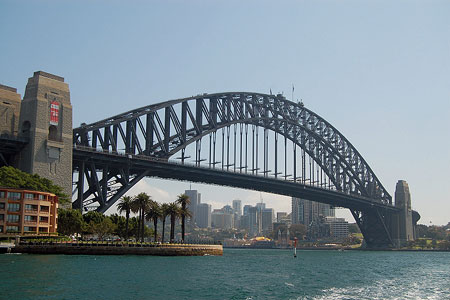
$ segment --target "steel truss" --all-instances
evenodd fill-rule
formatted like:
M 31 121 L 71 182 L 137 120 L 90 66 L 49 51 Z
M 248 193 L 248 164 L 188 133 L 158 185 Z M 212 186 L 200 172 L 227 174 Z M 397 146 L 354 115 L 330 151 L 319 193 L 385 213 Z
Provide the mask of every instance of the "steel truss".
M 256 176 L 264 178 L 294 182 L 300 187 L 311 186 L 346 194 L 349 198 L 356 197 L 368 198 L 378 208 L 374 210 L 369 204 L 362 207 L 352 206 L 352 201 L 342 206 L 350 208 L 364 235 L 373 237 L 373 241 L 366 238 L 367 243 L 385 245 L 391 243 L 385 215 L 392 206 L 392 198 L 360 154 L 343 135 L 324 119 L 300 104 L 289 101 L 280 95 L 275 96 L 255 93 L 222 93 L 200 95 L 193 97 L 169 101 L 137 109 L 91 124 L 74 129 L 74 176 L 76 199 L 74 207 L 90 207 L 97 204 L 97 210 L 104 212 L 136 183 L 145 176 L 161 176 L 151 170 L 138 168 L 132 163 L 123 163 L 123 155 L 140 160 L 151 159 L 166 162 L 177 154 L 181 164 L 187 164 L 190 159 L 194 162 L 193 166 Z M 107 154 L 110 159 L 106 161 L 93 160 L 86 153 L 93 150 Z M 202 158 L 202 146 L 207 148 L 207 158 Z M 186 149 L 192 146 L 194 150 L 190 152 Z M 274 137 L 269 139 L 269 133 Z M 175 174 L 170 178 L 177 178 Z

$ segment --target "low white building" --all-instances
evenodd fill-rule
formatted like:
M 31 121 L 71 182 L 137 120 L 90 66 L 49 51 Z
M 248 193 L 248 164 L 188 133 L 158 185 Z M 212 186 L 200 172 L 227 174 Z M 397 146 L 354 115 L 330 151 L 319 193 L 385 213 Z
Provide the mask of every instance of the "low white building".
M 326 217 L 324 222 L 330 226 L 330 234 L 331 236 L 336 238 L 347 237 L 349 234 L 349 229 L 348 222 L 343 218 L 330 217 Z

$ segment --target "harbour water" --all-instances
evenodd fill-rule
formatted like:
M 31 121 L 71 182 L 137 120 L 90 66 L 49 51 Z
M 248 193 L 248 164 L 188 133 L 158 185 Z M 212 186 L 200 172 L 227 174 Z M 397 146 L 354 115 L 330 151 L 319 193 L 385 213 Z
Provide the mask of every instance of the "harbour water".
M 292 251 L 265 249 L 224 249 L 224 256 L 188 257 L 127 256 L 51 255 L 0 254 L 0 299 L 218 299 L 297 299 L 301 300 L 326 299 L 381 299 L 450 299 L 450 252 L 444 252 L 306 251 L 297 251 L 297 258 L 293 257 Z

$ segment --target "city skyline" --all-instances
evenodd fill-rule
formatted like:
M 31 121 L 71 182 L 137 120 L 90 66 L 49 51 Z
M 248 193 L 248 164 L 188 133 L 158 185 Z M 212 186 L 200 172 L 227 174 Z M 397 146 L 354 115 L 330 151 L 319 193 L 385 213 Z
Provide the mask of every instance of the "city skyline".
M 340 5 L 286 1 L 278 4 L 249 2 L 207 3 L 203 1 L 175 1 L 168 3 L 160 1 L 127 5 L 117 2 L 112 3 L 105 15 L 102 1 L 90 5 L 88 10 L 83 3 L 43 1 L 29 2 L 3 1 L 0 5 L 0 31 L 6 39 L 2 49 L 0 83 L 16 87 L 23 97 L 26 80 L 34 71 L 42 70 L 65 77 L 70 87 L 74 116 L 74 128 L 83 122 L 89 123 L 142 106 L 203 93 L 229 91 L 283 92 L 290 99 L 293 84 L 295 88 L 293 100 L 302 99 L 306 106 L 326 119 L 348 138 L 369 164 L 388 191 L 393 197 L 396 183 L 400 178 L 406 180 L 410 186 L 413 208 L 423 216 L 419 223 L 444 225 L 448 222 L 450 188 L 447 183 L 450 163 L 450 141 L 444 138 L 450 128 L 450 88 L 447 81 L 450 76 L 450 27 L 446 12 L 450 10 L 450 3 L 437 4 L 420 2 L 408 5 L 403 2 L 382 1 L 365 5 L 349 2 Z M 258 202 L 259 192 L 196 184 L 195 188 L 201 191 L 206 202 L 219 206 L 241 198 L 243 205 Z M 171 201 L 189 187 L 189 183 L 146 179 L 135 188 L 149 191 L 157 201 Z M 277 211 L 289 211 L 290 197 L 263 193 L 263 198 Z M 46 29 L 37 34 L 30 30 L 36 23 Z

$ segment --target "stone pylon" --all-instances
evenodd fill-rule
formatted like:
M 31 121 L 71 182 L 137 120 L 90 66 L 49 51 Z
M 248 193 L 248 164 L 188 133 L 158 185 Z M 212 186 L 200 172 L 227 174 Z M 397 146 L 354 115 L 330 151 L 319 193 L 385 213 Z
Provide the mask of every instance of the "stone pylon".
M 26 172 L 33 174 L 37 174 L 51 180 L 56 184 L 62 187 L 65 193 L 71 198 L 72 191 L 72 109 L 68 84 L 64 82 L 64 78 L 40 71 L 34 73 L 33 77 L 29 78 L 21 105 L 19 125 L 19 136 L 25 137 L 29 139 L 29 143 L 20 154 L 19 168 Z
M 393 228 L 392 235 L 395 243 L 399 246 L 403 246 L 409 241 L 414 241 L 414 235 L 413 212 L 411 208 L 411 197 L 409 189 L 407 182 L 403 180 L 399 180 L 396 185 L 395 196 L 395 206 L 401 209 L 398 214 L 394 215 L 392 221 L 393 223 L 392 230 Z

